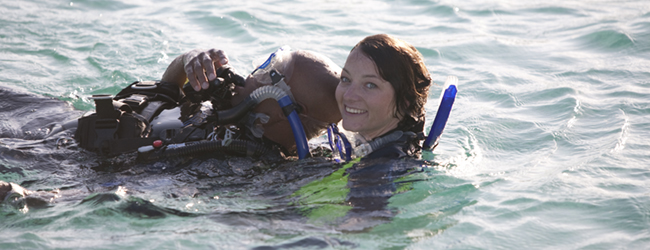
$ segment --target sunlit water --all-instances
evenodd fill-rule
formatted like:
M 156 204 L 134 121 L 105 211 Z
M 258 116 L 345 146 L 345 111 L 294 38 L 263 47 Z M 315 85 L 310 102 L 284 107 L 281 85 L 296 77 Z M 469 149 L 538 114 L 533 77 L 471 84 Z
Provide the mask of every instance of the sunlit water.
M 0 6 L 0 87 L 14 89 L 3 92 L 0 133 L 0 180 L 18 183 L 31 190 L 61 190 L 53 205 L 43 209 L 5 205 L 0 206 L 0 249 L 70 248 L 115 249 L 250 249 L 254 248 L 463 249 L 642 249 L 650 247 L 650 117 L 650 3 L 640 1 L 251 1 L 4 1 Z M 170 164 L 134 164 L 127 159 L 99 161 L 64 141 L 38 140 L 40 131 L 31 125 L 72 118 L 94 107 L 88 95 L 116 92 L 135 80 L 159 79 L 169 62 L 180 53 L 196 48 L 219 48 L 225 50 L 240 73 L 252 70 L 252 63 L 283 45 L 320 52 L 342 66 L 351 47 L 363 37 L 375 33 L 389 33 L 415 45 L 424 56 L 435 81 L 427 107 L 430 126 L 446 75 L 459 77 L 458 96 L 433 162 L 411 175 L 408 190 L 393 196 L 387 208 L 397 214 L 364 230 L 345 230 L 344 226 L 309 221 L 290 195 L 303 186 L 331 174 L 337 168 L 317 159 L 271 166 L 247 159 L 208 159 Z

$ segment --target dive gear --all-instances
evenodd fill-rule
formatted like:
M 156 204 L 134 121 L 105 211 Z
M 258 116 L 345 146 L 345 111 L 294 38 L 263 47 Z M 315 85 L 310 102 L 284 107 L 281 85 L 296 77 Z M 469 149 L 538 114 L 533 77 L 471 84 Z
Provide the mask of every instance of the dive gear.
M 210 87 L 205 91 L 198 92 L 186 87 L 184 96 L 177 85 L 157 81 L 135 82 L 118 93 L 114 98 L 109 95 L 94 96 L 96 107 L 96 113 L 80 118 L 75 136 L 81 147 L 108 156 L 138 150 L 140 159 L 157 159 L 163 157 L 187 155 L 213 151 L 226 152 L 251 156 L 259 156 L 271 150 L 259 140 L 256 141 L 241 139 L 245 132 L 235 127 L 248 117 L 267 119 L 259 114 L 251 116 L 250 111 L 263 101 L 272 97 L 277 101 L 288 120 L 296 142 L 298 155 L 301 160 L 310 154 L 304 129 L 298 115 L 298 106 L 292 101 L 288 87 L 284 80 L 284 76 L 271 67 L 266 71 L 273 84 L 257 88 L 243 101 L 233 107 L 230 102 L 234 85 L 245 85 L 245 79 L 229 67 L 223 67 L 218 70 L 218 77 L 210 83 Z M 155 140 L 157 147 L 152 146 Z
M 291 108 L 293 104 L 290 99 L 284 91 L 277 87 L 267 85 L 259 88 L 254 91 L 241 103 L 230 110 L 218 111 L 213 115 L 212 120 L 218 125 L 224 125 L 234 123 L 258 104 L 267 99 L 272 98 L 276 100 L 287 114 L 298 147 L 298 155 L 300 159 L 307 157 L 309 153 L 306 137 L 301 123 L 295 109 Z M 183 142 L 168 145 L 158 152 L 147 158 L 156 159 L 164 157 L 180 156 L 217 151 L 223 151 L 245 153 L 246 156 L 259 156 L 269 151 L 267 148 L 260 144 L 250 141 L 232 139 L 228 138 L 231 134 L 230 130 L 226 130 L 224 140 L 208 140 L 194 141 L 182 140 Z M 147 147 L 141 150 L 149 152 Z
M 185 99 L 192 103 L 198 104 L 204 101 L 211 101 L 213 110 L 221 110 L 230 109 L 232 105 L 231 104 L 232 93 L 234 86 L 245 86 L 245 78 L 239 74 L 232 67 L 225 65 L 216 70 L 216 72 L 218 77 L 209 82 L 209 86 L 208 89 L 197 91 L 189 84 L 185 84 L 183 91 L 186 95 Z
M 329 124 L 327 131 L 328 135 L 328 139 L 333 155 L 338 154 L 341 159 L 347 161 L 351 160 L 352 147 L 349 141 L 346 136 L 339 131 L 336 124 Z
M 167 145 L 158 150 L 154 150 L 151 146 L 140 147 L 138 157 L 139 159 L 150 160 L 155 160 L 170 157 L 176 157 L 194 155 L 218 152 L 225 152 L 238 155 L 250 157 L 258 157 L 270 152 L 269 148 L 259 143 L 253 141 L 236 139 L 231 139 L 229 143 L 225 143 L 221 140 L 214 141 L 210 140 L 194 141 Z
M 114 97 L 107 95 L 96 95 L 90 98 L 94 100 L 96 105 L 96 113 L 77 119 L 77 129 L 74 136 L 80 147 L 90 151 L 94 151 L 106 156 L 111 156 L 135 150 L 141 146 L 151 144 L 152 140 L 149 136 L 151 131 L 150 121 L 166 108 L 177 106 L 182 94 L 179 88 L 174 84 L 157 81 L 150 81 L 144 82 L 136 81 L 131 84 L 121 91 Z
M 344 133 L 339 130 L 336 124 L 330 124 L 328 128 L 328 138 L 333 155 L 339 154 L 341 158 L 346 161 L 350 161 L 353 157 L 364 157 L 390 143 L 400 140 L 403 136 L 407 136 L 409 138 L 415 138 L 416 136 L 415 132 L 407 131 L 395 130 L 392 132 L 376 138 L 369 142 L 364 142 L 360 140 L 356 140 L 355 146 L 351 144 Z
M 452 108 L 457 92 L 456 86 L 453 84 L 451 84 L 444 92 L 442 96 L 440 105 L 437 112 L 436 116 L 430 130 L 429 134 L 423 144 L 422 149 L 431 151 L 436 145 L 437 147 L 438 142 L 446 124 Z M 446 82 L 457 83 L 458 79 L 454 76 L 450 76 Z
M 280 73 L 284 73 L 282 68 L 282 70 L 277 67 L 282 66 L 286 63 L 284 55 L 290 51 L 290 47 L 285 45 L 279 48 L 274 52 L 270 54 L 268 58 L 254 70 L 251 74 L 253 78 L 260 83 L 265 84 L 271 84 L 275 83 L 275 82 L 270 75 L 271 71 L 279 71 Z

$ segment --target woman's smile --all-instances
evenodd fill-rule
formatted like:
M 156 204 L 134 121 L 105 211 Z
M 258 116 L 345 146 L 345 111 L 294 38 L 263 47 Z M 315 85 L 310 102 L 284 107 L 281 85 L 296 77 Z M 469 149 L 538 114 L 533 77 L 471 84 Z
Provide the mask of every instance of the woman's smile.
M 345 107 L 345 111 L 353 114 L 360 114 L 368 112 L 365 110 L 357 109 L 346 106 Z
M 336 91 L 336 98 L 342 118 L 342 125 L 347 130 L 357 132 L 366 139 L 369 140 L 382 135 L 391 130 L 396 128 L 400 119 L 396 116 L 394 90 L 390 83 L 382 78 L 378 72 L 375 63 L 367 56 L 360 51 L 356 49 L 350 53 L 341 74 L 341 79 Z

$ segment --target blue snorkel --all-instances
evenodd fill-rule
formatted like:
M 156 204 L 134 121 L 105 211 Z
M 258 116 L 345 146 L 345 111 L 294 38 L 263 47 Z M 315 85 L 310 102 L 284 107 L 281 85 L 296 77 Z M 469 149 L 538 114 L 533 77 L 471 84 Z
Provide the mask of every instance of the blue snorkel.
M 296 143 L 297 151 L 299 159 L 303 159 L 309 155 L 309 148 L 304 129 L 297 112 L 294 108 L 287 109 L 284 107 L 293 107 L 293 103 L 289 97 L 290 96 L 286 96 L 277 101 L 283 110 L 290 124 L 294 137 Z M 286 115 L 287 110 L 290 114 Z
M 285 96 L 277 100 L 284 113 L 288 120 L 292 130 L 296 144 L 299 159 L 303 159 L 310 155 L 308 144 L 305 131 L 295 107 L 296 107 L 292 100 L 291 92 L 288 86 L 284 80 L 284 76 L 275 69 L 277 64 L 282 64 L 283 57 L 282 59 L 281 53 L 289 52 L 290 48 L 285 45 L 274 52 L 259 66 L 250 74 L 259 78 L 258 81 L 263 82 L 269 81 L 273 85 L 283 89 L 286 94 Z
M 422 148 L 425 150 L 431 150 L 438 142 L 446 124 L 457 92 L 456 85 L 451 85 L 445 90 L 439 107 L 435 118 L 427 138 L 424 142 Z
M 451 76 L 447 79 L 446 83 L 455 83 L 450 85 L 444 92 L 442 96 L 441 101 L 429 133 L 427 137 L 422 146 L 423 151 L 422 158 L 426 160 L 432 160 L 433 158 L 432 151 L 437 145 L 448 119 L 455 99 L 457 93 L 457 89 L 454 84 L 458 81 L 456 77 Z

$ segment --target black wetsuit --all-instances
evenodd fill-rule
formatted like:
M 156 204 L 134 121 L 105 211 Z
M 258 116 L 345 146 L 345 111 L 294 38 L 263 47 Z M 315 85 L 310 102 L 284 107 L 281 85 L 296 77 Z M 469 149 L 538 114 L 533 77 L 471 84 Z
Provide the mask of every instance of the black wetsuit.
M 381 158 L 396 159 L 400 159 L 406 157 L 411 156 L 419 150 L 414 146 L 414 140 L 417 140 L 417 136 L 413 133 L 407 133 L 405 132 L 400 138 L 392 142 L 385 144 L 380 148 L 375 150 L 366 156 L 361 159 L 363 160 Z M 389 134 L 396 130 L 393 130 L 385 134 Z
M 395 180 L 404 177 L 410 174 L 419 164 L 415 164 L 407 159 L 412 159 L 417 149 L 414 145 L 414 140 L 417 140 L 415 133 L 405 133 L 402 137 L 397 140 L 390 142 L 375 150 L 346 170 L 348 177 L 348 183 L 347 185 L 350 190 L 346 198 L 346 202 L 353 207 L 346 216 L 348 221 L 355 221 L 356 225 L 352 226 L 349 230 L 362 230 L 383 223 L 395 215 L 395 212 L 387 208 L 388 200 L 399 190 Z

